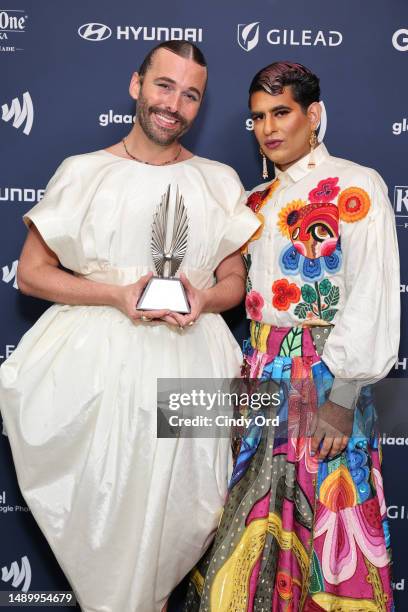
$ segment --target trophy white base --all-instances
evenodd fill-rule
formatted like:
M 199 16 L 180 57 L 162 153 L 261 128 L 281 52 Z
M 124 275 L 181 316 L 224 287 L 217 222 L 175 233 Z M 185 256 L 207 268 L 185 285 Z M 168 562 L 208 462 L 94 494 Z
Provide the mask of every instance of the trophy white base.
M 188 314 L 191 310 L 187 298 L 183 284 L 178 278 L 168 278 L 152 277 L 146 286 L 136 306 L 136 310 L 169 310 L 183 314 Z

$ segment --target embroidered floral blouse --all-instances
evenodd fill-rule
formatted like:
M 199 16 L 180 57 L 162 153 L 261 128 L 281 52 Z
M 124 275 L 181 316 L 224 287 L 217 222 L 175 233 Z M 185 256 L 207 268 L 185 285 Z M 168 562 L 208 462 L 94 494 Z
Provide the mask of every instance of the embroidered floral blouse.
M 384 181 L 375 171 L 346 160 L 331 157 L 323 143 L 314 152 L 316 167 L 308 170 L 309 154 L 283 172 L 276 169 L 276 178 L 272 183 L 258 186 L 249 194 L 248 205 L 258 216 L 262 224 L 243 250 L 249 272 L 247 285 L 246 308 L 248 318 L 275 326 L 298 326 L 306 323 L 335 326 L 326 342 L 322 358 L 335 377 L 330 399 L 343 406 L 353 407 L 360 387 L 385 376 L 397 358 L 400 326 L 399 261 L 394 217 Z

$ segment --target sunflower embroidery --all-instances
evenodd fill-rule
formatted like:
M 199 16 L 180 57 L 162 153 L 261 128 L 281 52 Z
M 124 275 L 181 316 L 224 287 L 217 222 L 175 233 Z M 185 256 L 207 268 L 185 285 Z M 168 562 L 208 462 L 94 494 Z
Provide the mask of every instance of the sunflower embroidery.
M 278 227 L 282 235 L 290 239 L 291 216 L 293 218 L 293 213 L 303 208 L 307 205 L 307 202 L 300 200 L 294 200 L 288 204 L 279 212 L 278 219 Z

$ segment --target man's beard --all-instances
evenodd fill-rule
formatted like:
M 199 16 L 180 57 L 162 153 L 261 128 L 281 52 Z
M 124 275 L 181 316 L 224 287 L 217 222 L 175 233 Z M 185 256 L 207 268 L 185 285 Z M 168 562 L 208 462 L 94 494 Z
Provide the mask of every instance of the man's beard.
M 163 146 L 167 146 L 178 140 L 183 134 L 187 132 L 191 124 L 181 115 L 177 112 L 172 112 L 156 106 L 148 106 L 147 100 L 140 93 L 137 103 L 137 110 L 136 115 L 139 123 L 144 132 L 149 139 L 156 144 Z M 178 121 L 178 129 L 167 129 L 152 122 L 152 113 L 157 113 L 164 116 Z

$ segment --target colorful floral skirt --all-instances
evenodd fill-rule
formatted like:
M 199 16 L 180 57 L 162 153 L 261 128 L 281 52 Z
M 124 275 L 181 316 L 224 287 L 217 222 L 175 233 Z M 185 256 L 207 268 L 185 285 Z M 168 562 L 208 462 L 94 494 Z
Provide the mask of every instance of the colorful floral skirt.
M 277 328 L 251 322 L 251 339 L 244 344 L 244 380 L 254 388 L 265 383 L 279 394 L 279 405 L 275 408 L 279 423 L 273 426 L 260 423 L 260 411 L 247 408 L 251 424 L 242 432 L 227 500 L 214 543 L 191 574 L 184 612 L 274 612 L 319 611 L 388 612 L 393 610 L 390 569 L 389 535 L 381 474 L 381 452 L 375 427 L 376 417 L 370 387 L 363 388 L 355 413 L 353 433 L 345 450 L 335 458 L 319 461 L 311 455 L 307 422 L 329 394 L 333 378 L 320 356 L 331 327 Z

